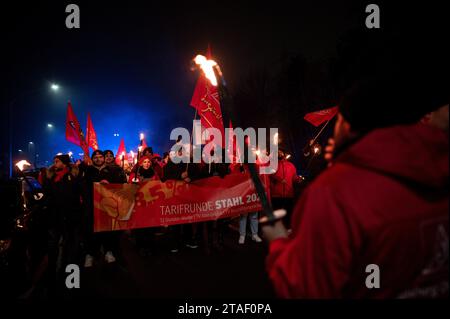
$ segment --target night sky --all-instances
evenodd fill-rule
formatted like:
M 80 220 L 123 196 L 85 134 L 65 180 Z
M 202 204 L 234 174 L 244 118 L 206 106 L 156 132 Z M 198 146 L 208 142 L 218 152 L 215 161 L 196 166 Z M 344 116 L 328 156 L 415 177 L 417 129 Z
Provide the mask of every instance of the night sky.
M 194 110 L 189 104 L 198 75 L 190 70 L 190 60 L 198 53 L 205 54 L 207 44 L 211 45 L 213 58 L 219 62 L 232 90 L 236 90 L 242 78 L 254 68 L 263 66 L 269 68 L 284 54 L 299 52 L 311 59 L 327 59 L 335 55 L 338 39 L 350 29 L 363 24 L 365 19 L 364 4 L 343 3 L 339 1 L 244 2 L 236 1 L 207 2 L 123 1 L 118 2 L 94 1 L 75 1 L 81 8 L 81 29 L 67 29 L 65 25 L 67 0 L 27 4 L 21 3 L 8 7 L 2 4 L 1 15 L 3 78 L 2 106 L 7 115 L 7 105 L 14 100 L 14 158 L 20 157 L 18 150 L 28 151 L 28 142 L 34 141 L 41 161 L 50 160 L 55 153 L 72 151 L 76 154 L 81 152 L 80 148 L 65 141 L 64 130 L 67 101 L 71 101 L 81 126 L 85 129 L 87 112 L 91 113 L 100 148 L 116 151 L 123 136 L 128 151 L 137 147 L 139 132 L 145 132 L 148 144 L 161 154 L 173 144 L 169 139 L 170 131 L 177 126 L 190 127 Z M 8 145 L 8 121 L 6 115 L 2 119 L 2 160 Z M 61 90 L 56 94 L 48 88 L 51 81 L 61 85 Z M 49 130 L 46 123 L 51 123 L 55 126 Z

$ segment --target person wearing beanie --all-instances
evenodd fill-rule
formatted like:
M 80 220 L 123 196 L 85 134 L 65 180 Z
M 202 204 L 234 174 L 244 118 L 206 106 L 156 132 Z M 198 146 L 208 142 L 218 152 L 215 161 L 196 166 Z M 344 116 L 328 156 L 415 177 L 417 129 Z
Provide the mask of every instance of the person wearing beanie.
M 270 243 L 266 264 L 268 274 L 278 296 L 288 298 L 425 298 L 448 297 L 448 269 L 449 197 L 448 193 L 449 161 L 448 115 L 448 80 L 422 76 L 409 72 L 392 72 L 360 80 L 342 97 L 334 131 L 334 146 L 332 152 L 332 165 L 306 188 L 295 208 L 291 221 L 292 233 L 288 235 L 287 230 L 280 221 L 262 226 L 264 236 Z M 430 113 L 436 117 L 430 124 L 421 124 L 421 118 Z
M 77 168 L 71 165 L 69 156 L 68 154 L 54 156 L 54 163 L 47 171 L 43 171 L 40 178 L 47 203 L 48 212 L 48 289 L 50 298 L 58 295 L 57 287 L 60 286 L 65 277 L 62 269 L 57 273 L 57 260 L 61 259 L 64 265 L 78 262 L 80 244 L 78 239 L 81 226 L 82 215 L 80 198 L 81 192 L 81 184 Z M 63 238 L 63 246 L 61 251 L 59 245 L 61 237 Z
M 104 153 L 106 166 L 108 167 L 110 172 L 109 173 L 108 182 L 111 183 L 125 183 L 127 182 L 127 178 L 123 168 L 120 166 L 116 164 L 116 159 L 113 152 L 110 150 L 105 150 Z

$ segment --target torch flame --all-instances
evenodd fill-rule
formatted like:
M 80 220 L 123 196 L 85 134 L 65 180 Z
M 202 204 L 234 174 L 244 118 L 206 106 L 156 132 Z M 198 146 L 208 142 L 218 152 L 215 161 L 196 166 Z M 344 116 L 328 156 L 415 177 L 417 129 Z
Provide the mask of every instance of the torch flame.
M 213 86 L 217 86 L 217 81 L 213 68 L 213 67 L 218 65 L 217 64 L 214 60 L 208 60 L 205 56 L 201 55 L 197 55 L 194 60 L 195 63 L 200 66 L 200 67 L 203 71 L 206 77 L 211 83 Z
M 16 162 L 16 166 L 21 170 L 19 171 L 23 171 L 25 165 L 26 166 L 31 166 L 31 164 L 25 160 L 22 160 L 17 163 Z

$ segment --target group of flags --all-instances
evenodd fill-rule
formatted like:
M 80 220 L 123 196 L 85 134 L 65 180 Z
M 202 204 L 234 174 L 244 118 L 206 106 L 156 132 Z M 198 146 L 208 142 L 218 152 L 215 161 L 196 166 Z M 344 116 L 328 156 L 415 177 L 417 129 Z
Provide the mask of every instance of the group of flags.
M 89 155 L 89 147 L 93 150 L 99 149 L 97 137 L 90 114 L 89 112 L 87 116 L 86 135 L 85 135 L 77 118 L 73 110 L 71 102 L 69 100 L 67 108 L 66 123 L 66 128 L 65 132 L 66 140 L 72 143 L 81 147 L 85 155 Z M 119 166 L 124 159 L 123 157 L 127 152 L 125 147 L 125 143 L 122 137 L 116 156 L 116 162 Z M 144 150 L 147 146 L 146 142 L 143 137 L 140 142 L 140 146 Z
M 80 146 L 85 154 L 89 155 L 89 147 L 93 149 L 93 150 L 97 150 L 98 148 L 97 136 L 89 112 L 87 117 L 86 136 L 84 134 L 81 128 L 81 126 L 74 112 L 70 100 L 68 103 L 66 119 L 66 129 L 65 133 L 66 137 L 66 140 L 76 145 Z
M 195 108 L 198 115 L 200 117 L 202 128 L 215 128 L 219 130 L 224 138 L 224 126 L 219 96 L 218 87 L 214 85 L 208 80 L 204 74 L 201 74 L 197 82 L 190 105 Z M 97 151 L 98 147 L 97 137 L 89 112 L 87 117 L 86 136 L 83 132 L 75 114 L 69 101 L 67 109 L 66 126 L 66 140 L 81 147 L 85 154 L 89 154 L 89 148 Z M 322 110 L 309 113 L 304 116 L 304 119 L 316 127 L 323 123 L 331 120 L 338 112 L 338 107 L 336 106 Z M 123 160 L 122 155 L 127 154 L 123 138 L 122 137 L 116 156 L 116 162 Z M 211 51 L 209 45 L 206 56 L 208 60 L 211 59 Z M 143 150 L 146 146 L 145 139 L 141 139 L 141 145 Z M 232 128 L 231 120 L 228 127 Z M 230 155 L 235 157 L 236 153 Z

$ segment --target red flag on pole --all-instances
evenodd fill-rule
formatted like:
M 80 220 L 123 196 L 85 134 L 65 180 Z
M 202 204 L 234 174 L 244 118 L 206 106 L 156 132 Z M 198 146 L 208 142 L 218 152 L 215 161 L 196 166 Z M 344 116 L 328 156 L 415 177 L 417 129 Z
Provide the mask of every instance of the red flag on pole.
M 199 76 L 190 104 L 192 107 L 196 108 L 201 120 L 201 123 L 204 128 L 215 128 L 219 129 L 222 135 L 222 138 L 224 138 L 224 126 L 222 118 L 222 113 L 220 103 L 218 90 L 217 86 L 213 86 L 203 73 Z M 210 59 L 211 55 L 209 45 L 208 47 L 207 58 Z
M 120 142 L 120 144 L 118 150 L 116 154 L 116 158 L 115 160 L 117 165 L 121 165 L 122 163 L 122 155 L 126 155 L 127 154 L 125 146 L 124 139 L 122 138 Z
M 91 147 L 93 150 L 97 150 L 98 148 L 98 144 L 96 134 L 90 115 L 90 113 L 88 113 L 87 121 L 87 125 L 86 134 L 87 135 L 86 142 L 90 148 Z
M 69 100 L 68 104 L 66 120 L 66 130 L 65 134 L 66 136 L 66 140 L 76 145 L 80 146 L 83 150 L 85 154 L 89 155 L 89 149 L 80 125 L 72 108 L 71 102 Z
M 338 106 L 322 110 L 309 113 L 304 116 L 304 119 L 316 127 L 327 121 L 331 120 L 338 112 Z

